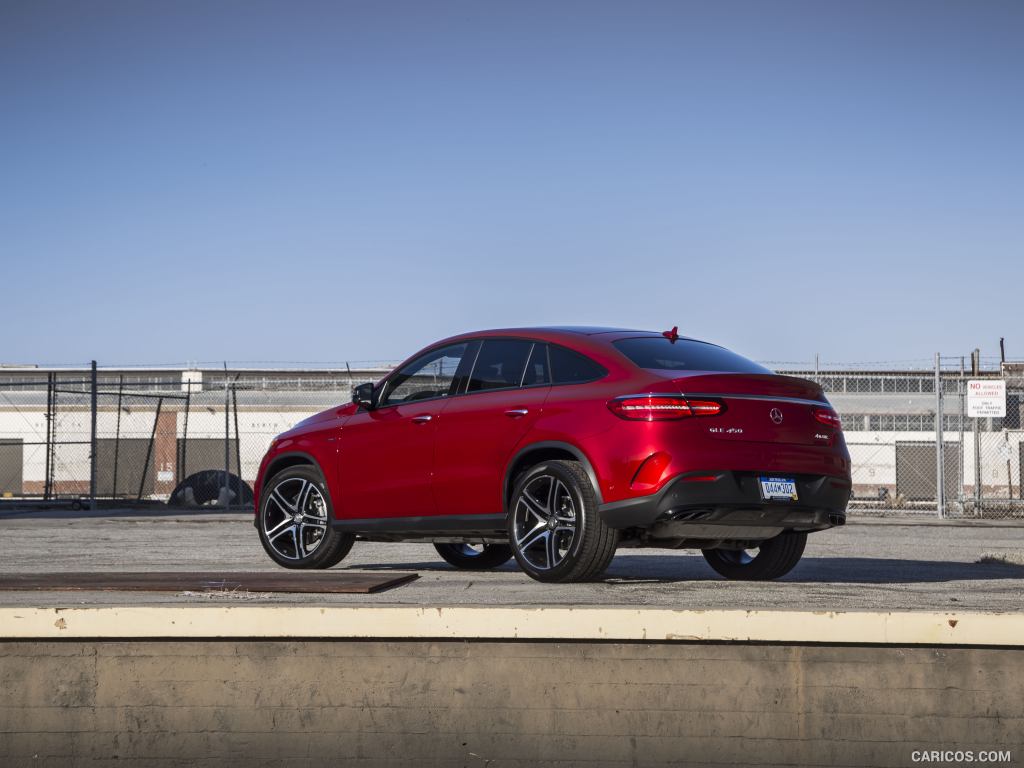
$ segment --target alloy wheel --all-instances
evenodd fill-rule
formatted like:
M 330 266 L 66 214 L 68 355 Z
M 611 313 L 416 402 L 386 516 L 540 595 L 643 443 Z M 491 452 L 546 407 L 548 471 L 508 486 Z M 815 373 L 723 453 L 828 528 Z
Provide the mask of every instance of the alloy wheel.
M 731 562 L 737 565 L 750 565 L 759 554 L 759 548 L 747 548 L 738 550 L 719 550 L 722 558 Z
M 276 553 L 288 560 L 301 560 L 312 554 L 324 540 L 327 530 L 327 506 L 323 496 L 316 484 L 302 477 L 291 477 L 283 480 L 272 488 L 264 505 L 261 523 L 266 540 Z
M 464 557 L 471 558 L 480 557 L 486 551 L 486 545 L 482 544 L 460 543 L 450 545 L 454 552 Z
M 520 555 L 531 567 L 541 571 L 548 571 L 559 565 L 571 550 L 581 532 L 582 520 L 571 492 L 562 480 L 550 474 L 541 474 L 531 480 L 522 490 L 516 499 L 513 522 L 513 532 L 516 547 Z

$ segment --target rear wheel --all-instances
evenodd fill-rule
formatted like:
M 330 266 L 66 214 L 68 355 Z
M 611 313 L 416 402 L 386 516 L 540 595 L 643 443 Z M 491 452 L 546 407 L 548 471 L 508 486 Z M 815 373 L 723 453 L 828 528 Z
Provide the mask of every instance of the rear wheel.
M 788 532 L 762 542 L 757 548 L 735 550 L 721 549 L 712 549 L 702 550 L 703 555 L 710 566 L 721 575 L 730 580 L 770 580 L 778 578 L 790 572 L 797 565 L 805 549 L 807 532 Z
M 466 570 L 485 570 L 495 568 L 504 564 L 514 556 L 509 545 L 497 544 L 436 543 L 435 548 L 442 558 L 450 564 L 458 568 Z
M 575 582 L 595 579 L 605 571 L 615 554 L 619 532 L 608 527 L 598 515 L 596 493 L 580 462 L 564 460 L 544 461 L 529 469 L 518 479 L 512 496 L 509 520 L 509 536 L 513 554 L 523 570 L 534 579 L 546 582 Z
M 354 536 L 331 529 L 333 510 L 325 482 L 316 468 L 306 465 L 288 467 L 272 477 L 266 486 L 261 497 L 257 522 L 261 543 L 270 557 L 281 566 L 292 569 L 323 569 L 333 567 L 348 554 L 354 541 Z

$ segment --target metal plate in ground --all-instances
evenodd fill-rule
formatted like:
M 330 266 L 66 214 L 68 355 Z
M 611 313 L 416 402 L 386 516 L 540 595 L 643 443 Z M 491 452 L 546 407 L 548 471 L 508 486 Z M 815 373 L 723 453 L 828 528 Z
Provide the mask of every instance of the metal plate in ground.
M 418 578 L 416 573 L 391 573 L 387 574 L 358 572 L 313 573 L 204 572 L 91 572 L 76 573 L 0 574 L 0 591 L 155 591 L 159 592 L 204 591 L 225 591 L 283 593 L 373 593 L 399 586 Z

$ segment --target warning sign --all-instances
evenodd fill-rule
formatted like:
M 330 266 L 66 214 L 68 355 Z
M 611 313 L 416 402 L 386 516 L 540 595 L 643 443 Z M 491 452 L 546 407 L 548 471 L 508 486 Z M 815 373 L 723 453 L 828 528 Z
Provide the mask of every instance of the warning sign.
M 991 379 L 989 380 L 969 380 L 967 392 L 967 416 L 977 418 L 985 418 L 990 417 L 1001 418 L 1006 416 L 1006 381 L 1001 379 Z

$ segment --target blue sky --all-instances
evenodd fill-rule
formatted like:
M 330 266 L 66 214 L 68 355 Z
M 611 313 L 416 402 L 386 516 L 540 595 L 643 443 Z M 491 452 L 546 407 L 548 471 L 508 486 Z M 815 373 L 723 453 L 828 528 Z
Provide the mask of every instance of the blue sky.
M 0 360 L 33 362 L 328 361 L 400 358 L 440 336 L 482 327 L 560 323 L 669 328 L 724 344 L 759 360 L 923 361 L 935 351 L 960 355 L 979 345 L 990 355 L 1003 335 L 1010 355 L 1024 358 L 1024 4 L 1017 2 L 233 2 L 6 2 L 0 4 Z

